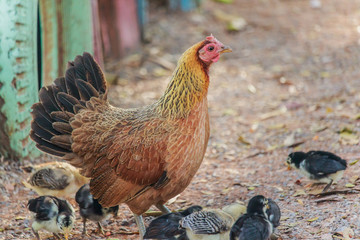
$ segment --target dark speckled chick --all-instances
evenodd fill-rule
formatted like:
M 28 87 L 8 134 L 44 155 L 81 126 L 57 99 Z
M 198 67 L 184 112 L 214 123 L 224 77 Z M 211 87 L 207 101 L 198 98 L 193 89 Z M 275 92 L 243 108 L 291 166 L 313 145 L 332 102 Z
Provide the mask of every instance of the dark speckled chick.
M 310 151 L 306 153 L 304 152 L 294 152 L 288 155 L 287 164 L 292 167 L 300 171 L 304 175 L 313 181 L 323 183 L 327 183 L 326 187 L 324 188 L 323 192 L 327 191 L 333 182 L 336 182 L 342 178 L 344 170 L 347 168 L 347 162 L 343 159 L 336 155 L 330 152 L 322 151 Z
M 52 233 L 57 239 L 61 239 L 58 233 L 64 233 L 66 239 L 68 239 L 69 234 L 72 230 L 75 219 L 75 215 L 74 210 L 68 201 L 60 199 L 56 197 L 52 196 L 41 196 L 34 199 L 30 199 L 28 202 L 28 208 L 33 214 L 32 229 L 37 239 L 40 240 L 39 230 L 45 230 Z
M 234 224 L 231 229 L 230 234 L 230 240 L 265 240 L 269 239 L 270 235 L 272 234 L 273 228 L 272 223 L 268 219 L 266 211 L 269 209 L 268 199 L 261 195 L 257 195 L 250 200 L 247 209 L 247 213 L 240 217 Z
M 94 199 L 90 192 L 90 188 L 89 184 L 85 184 L 78 190 L 76 194 L 75 199 L 79 206 L 80 210 L 80 214 L 83 220 L 83 235 L 86 235 L 86 223 L 87 219 L 96 222 L 98 226 L 98 231 L 103 234 L 105 234 L 101 225 L 101 221 L 103 221 L 111 217 L 111 215 L 116 216 L 118 212 L 119 206 L 115 206 L 108 208 L 104 208 L 99 204 L 98 200 Z

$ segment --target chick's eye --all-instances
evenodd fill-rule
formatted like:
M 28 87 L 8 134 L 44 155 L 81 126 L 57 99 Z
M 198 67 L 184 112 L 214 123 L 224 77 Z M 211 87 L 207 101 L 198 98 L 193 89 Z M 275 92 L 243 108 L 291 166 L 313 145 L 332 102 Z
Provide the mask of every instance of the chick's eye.
M 214 50 L 214 46 L 209 46 L 208 49 L 208 51 L 213 51 Z

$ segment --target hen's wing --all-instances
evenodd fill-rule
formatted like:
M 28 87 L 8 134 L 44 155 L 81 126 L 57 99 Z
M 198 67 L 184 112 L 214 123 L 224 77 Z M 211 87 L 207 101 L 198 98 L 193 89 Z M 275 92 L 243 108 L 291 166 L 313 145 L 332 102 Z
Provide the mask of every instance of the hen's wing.
M 74 129 L 72 133 L 72 149 L 76 156 L 72 155 L 68 159 L 73 164 L 83 168 L 82 174 L 92 179 L 90 185 L 95 198 L 103 197 L 104 193 L 110 191 L 115 192 L 117 188 L 123 187 L 115 184 L 115 179 L 120 179 L 132 184 L 143 186 L 145 190 L 148 185 L 159 189 L 169 181 L 165 170 L 168 144 L 170 137 L 178 137 L 173 129 L 161 119 L 143 119 L 138 115 L 143 113 L 139 110 L 135 110 L 127 111 L 110 107 L 102 106 L 93 111 L 88 109 L 82 111 L 75 116 L 75 120 L 70 123 Z M 128 199 L 134 197 L 134 196 L 122 196 Z
M 195 234 L 217 234 L 229 230 L 230 226 L 234 219 L 229 215 L 223 212 L 217 211 L 198 211 L 200 212 L 195 212 L 187 216 L 180 221 L 180 227 L 188 229 Z

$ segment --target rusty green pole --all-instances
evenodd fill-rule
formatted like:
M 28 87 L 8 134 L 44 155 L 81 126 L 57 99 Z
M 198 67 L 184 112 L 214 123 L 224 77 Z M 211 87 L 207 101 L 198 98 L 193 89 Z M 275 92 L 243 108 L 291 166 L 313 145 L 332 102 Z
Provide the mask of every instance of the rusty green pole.
M 37 0 L 26 1 L 16 0 L 0 0 L 0 102 L 0 154 L 5 157 L 15 160 L 28 156 L 33 156 L 39 154 L 29 136 L 31 117 L 30 112 L 30 108 L 38 99 L 37 90 L 38 92 L 37 41 Z

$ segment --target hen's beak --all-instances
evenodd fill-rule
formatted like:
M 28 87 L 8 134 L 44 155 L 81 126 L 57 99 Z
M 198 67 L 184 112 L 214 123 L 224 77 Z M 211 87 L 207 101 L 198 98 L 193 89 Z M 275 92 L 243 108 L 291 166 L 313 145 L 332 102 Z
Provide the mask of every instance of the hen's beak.
M 232 49 L 228 46 L 222 46 L 220 52 L 221 53 L 232 52 Z

